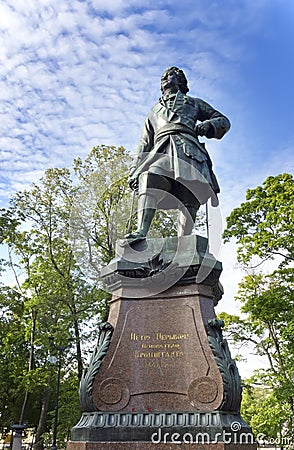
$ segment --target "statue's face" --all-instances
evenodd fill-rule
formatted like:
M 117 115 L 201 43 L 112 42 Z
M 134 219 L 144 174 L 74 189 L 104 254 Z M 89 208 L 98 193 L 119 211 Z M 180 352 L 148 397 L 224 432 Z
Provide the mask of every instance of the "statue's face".
M 163 74 L 161 78 L 161 89 L 163 92 L 167 89 L 174 88 L 179 89 L 179 83 L 177 73 L 175 69 L 167 69 Z

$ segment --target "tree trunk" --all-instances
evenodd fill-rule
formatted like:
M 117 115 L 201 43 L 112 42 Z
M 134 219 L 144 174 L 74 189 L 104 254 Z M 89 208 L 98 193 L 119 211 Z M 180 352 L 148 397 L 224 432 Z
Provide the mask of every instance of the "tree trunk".
M 81 348 L 80 339 L 79 325 L 77 320 L 76 318 L 76 314 L 74 314 L 73 321 L 75 335 L 76 353 L 77 360 L 78 366 L 78 377 L 79 381 L 81 380 L 83 372 L 83 364 Z
M 45 389 L 42 401 L 42 405 L 39 420 L 34 443 L 33 450 L 43 450 L 44 448 L 43 438 L 43 434 L 45 430 L 47 418 L 51 389 L 51 374 L 48 379 L 48 383 Z
M 33 309 L 32 312 L 32 321 L 30 337 L 30 350 L 29 357 L 28 372 L 30 372 L 34 367 L 34 341 L 36 325 L 37 315 L 37 311 Z M 26 417 L 26 413 L 28 405 L 29 399 L 29 393 L 27 389 L 25 392 L 24 400 L 22 406 L 19 422 L 21 424 L 25 423 L 24 422 Z

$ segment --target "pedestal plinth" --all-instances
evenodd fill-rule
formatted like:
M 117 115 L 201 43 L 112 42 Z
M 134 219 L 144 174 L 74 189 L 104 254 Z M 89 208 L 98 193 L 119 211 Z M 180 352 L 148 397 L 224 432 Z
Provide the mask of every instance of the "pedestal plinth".
M 101 273 L 113 293 L 108 322 L 100 325 L 98 343 L 81 383 L 80 398 L 84 412 L 80 421 L 72 430 L 72 439 L 66 450 L 169 449 L 256 449 L 250 427 L 240 417 L 241 388 L 240 377 L 221 330 L 222 324 L 215 316 L 214 307 L 221 295 L 219 280 L 222 265 L 207 252 L 207 240 L 193 235 L 182 238 L 169 238 L 164 241 L 152 240 L 137 244 L 137 248 L 122 247 L 118 249 L 118 257 Z

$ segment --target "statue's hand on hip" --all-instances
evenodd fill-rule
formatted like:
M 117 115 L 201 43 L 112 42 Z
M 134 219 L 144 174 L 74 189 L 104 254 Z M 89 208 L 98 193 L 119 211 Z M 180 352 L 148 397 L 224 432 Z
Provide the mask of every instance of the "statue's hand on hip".
M 200 136 L 204 136 L 208 138 L 214 137 L 213 136 L 214 132 L 214 128 L 213 127 L 209 121 L 204 121 L 196 126 L 196 134 Z

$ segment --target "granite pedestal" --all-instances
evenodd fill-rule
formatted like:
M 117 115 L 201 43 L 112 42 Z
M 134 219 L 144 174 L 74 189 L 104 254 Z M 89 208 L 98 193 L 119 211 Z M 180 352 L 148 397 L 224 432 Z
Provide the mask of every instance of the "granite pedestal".
M 219 280 L 222 265 L 208 251 L 206 238 L 194 236 L 161 240 L 146 240 L 131 247 L 119 242 L 116 257 L 102 273 L 102 277 L 112 295 L 108 322 L 100 325 L 98 342 L 89 365 L 84 374 L 80 389 L 80 400 L 84 412 L 79 423 L 72 430 L 72 436 L 66 450 L 104 450 L 199 449 L 219 449 L 251 450 L 256 449 L 250 427 L 240 418 L 241 384 L 236 364 L 231 357 L 227 343 L 222 334 L 222 322 L 216 319 L 214 308 L 223 293 Z

